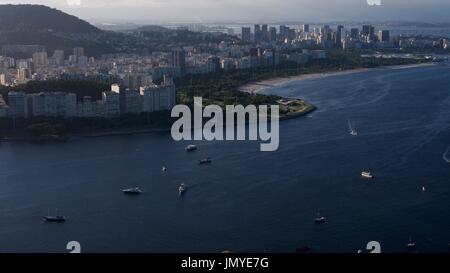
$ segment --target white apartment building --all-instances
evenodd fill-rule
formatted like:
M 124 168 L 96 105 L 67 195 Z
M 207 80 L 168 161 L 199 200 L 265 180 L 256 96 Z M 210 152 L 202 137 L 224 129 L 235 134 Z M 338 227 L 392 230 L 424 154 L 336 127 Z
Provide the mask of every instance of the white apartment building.
M 22 118 L 26 117 L 26 113 L 25 102 L 26 96 L 24 92 L 10 92 L 8 93 L 9 111 L 9 116 L 15 118 Z
M 117 92 L 107 91 L 102 93 L 102 101 L 104 108 L 104 117 L 109 118 L 119 117 L 121 113 L 120 112 L 120 96 Z
M 172 78 L 164 76 L 164 82 L 161 86 L 156 85 L 148 86 L 140 88 L 140 95 L 143 96 L 142 101 L 142 112 L 149 112 L 169 110 L 175 106 L 176 102 L 176 93 L 175 86 L 173 83 Z
M 44 93 L 30 94 L 26 96 L 26 109 L 27 117 L 33 116 L 36 117 L 42 116 L 47 117 L 75 117 L 77 114 L 76 95 L 71 93 L 55 92 L 51 93 Z
M 138 114 L 142 112 L 142 99 L 139 91 L 135 89 L 126 89 L 125 92 L 125 112 L 128 113 L 134 114 Z

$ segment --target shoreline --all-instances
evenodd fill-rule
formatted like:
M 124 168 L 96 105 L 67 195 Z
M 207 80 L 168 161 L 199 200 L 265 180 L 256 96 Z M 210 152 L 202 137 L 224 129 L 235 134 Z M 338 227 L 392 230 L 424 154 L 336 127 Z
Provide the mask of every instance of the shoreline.
M 263 91 L 269 88 L 279 87 L 280 86 L 288 83 L 312 79 L 319 79 L 334 76 L 349 75 L 359 73 L 366 72 L 383 69 L 405 69 L 423 67 L 433 66 L 436 64 L 433 62 L 426 62 L 428 63 L 411 64 L 405 65 L 401 65 L 383 66 L 371 68 L 360 68 L 350 69 L 338 71 L 333 71 L 313 73 L 309 73 L 286 77 L 278 77 L 260 81 L 250 83 L 242 85 L 239 89 L 239 91 L 254 94 L 259 94 Z
M 283 85 L 290 82 L 312 79 L 324 78 L 333 76 L 347 75 L 383 69 L 403 69 L 433 66 L 437 63 L 431 62 L 426 63 L 403 65 L 383 66 L 371 68 L 358 68 L 339 71 L 333 71 L 314 73 L 310 73 L 287 77 L 278 77 L 242 85 L 238 90 L 242 92 L 257 94 L 267 89 Z M 71 139 L 96 138 L 105 137 L 120 136 L 146 134 L 165 133 L 170 132 L 170 128 L 142 128 L 138 129 L 128 129 L 113 131 L 108 131 L 89 133 L 79 133 L 69 134 L 67 138 Z M 305 116 L 317 110 L 316 106 L 308 102 L 301 99 L 287 98 L 282 99 L 298 101 L 303 103 L 307 106 L 301 110 L 297 110 L 280 116 L 280 121 L 288 120 Z M 5 142 L 29 142 L 33 139 L 25 136 L 19 137 L 0 137 L 0 143 Z

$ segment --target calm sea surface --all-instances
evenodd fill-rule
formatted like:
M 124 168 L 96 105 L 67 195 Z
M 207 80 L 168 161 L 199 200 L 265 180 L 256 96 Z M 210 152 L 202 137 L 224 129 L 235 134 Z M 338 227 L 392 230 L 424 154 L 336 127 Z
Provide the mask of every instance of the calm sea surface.
M 192 153 L 183 151 L 188 142 L 175 143 L 168 134 L 158 134 L 82 139 L 74 139 L 65 144 L 35 145 L 24 143 L 0 143 L 0 252 L 65 252 L 67 242 L 75 240 L 81 242 L 83 252 L 219 252 L 225 250 L 241 252 L 293 252 L 299 246 L 309 245 L 317 252 L 355 252 L 373 240 L 380 241 L 384 252 L 404 252 L 411 235 L 421 252 L 445 252 L 449 250 L 450 236 L 450 166 L 444 155 L 450 145 L 450 68 L 447 64 L 433 67 L 406 69 L 386 69 L 293 82 L 265 91 L 284 96 L 304 98 L 320 108 L 311 116 L 282 122 L 280 127 L 281 141 L 279 152 L 259 153 L 259 142 L 198 142 L 199 151 Z M 41 218 L 50 209 L 57 209 L 69 219 L 65 224 L 45 224 Z M 121 189 L 138 186 L 146 192 L 142 196 L 123 196 Z M 363 169 L 371 169 L 377 177 L 374 181 L 362 181 L 359 176 Z M 328 221 L 325 225 L 315 225 L 313 219 L 319 207 Z M 190 188 L 182 200 L 177 197 L 177 186 L 184 181 Z M 215 161 L 209 166 L 198 166 L 197 160 L 209 156 Z M 348 119 L 357 129 L 359 134 L 356 138 L 349 134 Z M 162 174 L 161 166 L 167 166 L 169 172 Z

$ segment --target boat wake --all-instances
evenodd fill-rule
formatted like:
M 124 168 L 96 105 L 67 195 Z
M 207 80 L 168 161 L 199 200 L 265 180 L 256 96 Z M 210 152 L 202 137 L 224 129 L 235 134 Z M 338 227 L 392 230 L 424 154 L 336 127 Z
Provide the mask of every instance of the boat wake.
M 442 157 L 445 162 L 450 163 L 450 147 L 448 147 L 446 151 L 444 153 Z

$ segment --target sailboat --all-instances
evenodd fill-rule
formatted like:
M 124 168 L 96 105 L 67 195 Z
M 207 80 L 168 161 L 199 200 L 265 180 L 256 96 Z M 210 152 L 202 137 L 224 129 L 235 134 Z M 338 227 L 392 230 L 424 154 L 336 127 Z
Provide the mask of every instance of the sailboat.
M 348 124 L 350 132 L 350 135 L 355 136 L 359 135 L 358 134 L 357 130 L 354 128 L 353 127 L 350 121 L 351 120 L 348 120 Z
M 58 214 L 58 210 L 56 208 L 56 212 L 55 215 L 51 215 L 50 212 L 50 210 L 48 210 L 47 216 L 45 216 L 43 217 L 45 221 L 50 222 L 56 222 L 61 223 L 66 221 L 66 217 Z
M 179 185 L 178 189 L 179 197 L 182 197 L 185 192 L 187 191 L 187 187 L 186 187 L 185 183 L 183 183 Z
M 325 223 L 326 221 L 325 217 L 321 216 L 320 208 L 317 213 L 317 215 L 315 219 L 314 218 L 315 223 Z
M 413 236 L 410 236 L 409 241 L 408 245 L 407 243 L 407 248 L 412 249 L 414 249 L 416 246 L 417 245 L 413 242 L 412 237 Z

